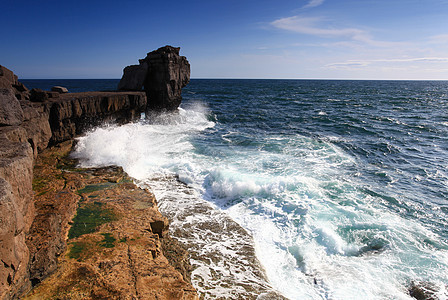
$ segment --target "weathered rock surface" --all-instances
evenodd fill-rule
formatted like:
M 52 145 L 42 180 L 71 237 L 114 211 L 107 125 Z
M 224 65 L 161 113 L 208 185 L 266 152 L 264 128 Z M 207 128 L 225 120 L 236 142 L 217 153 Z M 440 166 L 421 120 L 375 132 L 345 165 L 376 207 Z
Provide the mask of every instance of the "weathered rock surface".
M 140 92 L 128 92 L 124 93 L 108 92 L 85 92 L 87 93 L 67 94 L 62 95 L 58 100 L 50 100 L 51 104 L 50 115 L 50 124 L 53 135 L 51 141 L 52 144 L 71 139 L 82 133 L 86 130 L 107 122 L 113 122 L 119 124 L 123 124 L 140 118 L 140 113 L 144 111 L 146 106 L 146 97 L 144 93 Z
M 18 125 L 22 123 L 23 119 L 23 112 L 19 102 L 16 98 L 12 93 L 11 89 L 0 88 L 0 126 L 11 125 Z
M 179 55 L 180 48 L 169 46 L 165 46 L 147 54 L 146 58 L 140 60 L 140 65 L 127 66 L 124 70 L 124 74 L 118 87 L 119 90 L 140 90 L 143 84 L 148 100 L 148 110 L 174 110 L 178 108 L 182 100 L 181 93 L 181 89 L 187 85 L 190 79 L 190 65 L 186 58 Z
M 29 92 L 27 88 L 20 82 L 18 81 L 18 77 L 10 70 L 5 67 L 0 65 L 0 89 L 10 89 L 16 97 L 16 98 L 20 100 L 29 99 Z
M 184 276 L 165 258 L 165 253 L 179 252 L 178 257 L 186 257 L 184 249 L 176 247 L 162 246 L 162 242 L 168 245 L 174 245 L 168 234 L 168 220 L 157 210 L 157 202 L 152 194 L 135 186 L 121 168 L 115 167 L 88 169 L 74 169 L 75 163 L 63 156 L 71 150 L 70 143 L 65 143 L 57 147 L 45 150 L 38 158 L 35 168 L 36 211 L 37 215 L 27 241 L 31 253 L 31 281 L 38 283 L 54 270 L 56 272 L 35 288 L 25 299 L 59 298 L 66 299 L 198 299 L 196 292 L 189 282 L 188 264 L 187 260 L 177 260 L 177 266 L 186 275 Z M 77 207 L 77 214 L 71 227 L 69 223 Z M 64 247 L 67 235 L 69 239 L 68 247 Z
M 123 71 L 123 75 L 120 81 L 118 86 L 118 90 L 129 91 L 141 91 L 143 87 L 147 74 L 148 69 L 148 65 L 145 60 L 140 60 L 140 65 L 133 65 L 125 67 Z
M 86 93 L 66 94 L 61 94 L 59 99 L 49 100 L 50 106 L 50 124 L 53 135 L 50 143 L 53 144 L 71 139 L 91 128 L 109 122 L 113 122 L 118 124 L 122 124 L 133 121 L 140 118 L 140 114 L 145 111 L 147 101 L 144 92 L 84 92 Z
M 34 215 L 33 193 L 31 184 L 33 175 L 33 153 L 29 143 L 21 141 L 26 137 L 26 132 L 23 128 L 10 126 L 0 127 L 0 224 L 0 258 L 3 263 L 0 266 L 0 299 L 6 299 L 15 298 L 29 288 L 28 274 L 27 269 L 28 265 L 29 251 L 25 244 L 25 237 L 31 225 Z
M 56 206 L 60 209 L 37 214 L 35 219 L 34 193 L 32 187 L 34 161 L 38 154 L 52 144 L 71 139 L 90 127 L 108 121 L 122 123 L 129 122 L 140 118 L 140 113 L 146 109 L 146 96 L 145 92 L 123 93 L 107 93 L 95 92 L 75 94 L 60 94 L 56 92 L 42 91 L 40 102 L 33 102 L 25 99 L 29 99 L 29 91 L 17 81 L 17 77 L 9 70 L 0 66 L 0 237 L 0 299 L 14 299 L 30 289 L 32 283 L 40 282 L 43 278 L 55 271 L 57 258 L 63 252 L 66 244 L 64 231 L 76 206 L 70 197 L 70 193 L 60 192 L 43 205 L 48 208 Z M 31 236 L 33 241 L 27 246 L 24 239 Z M 37 224 L 50 224 L 46 227 L 32 226 L 33 221 Z M 61 182 L 55 179 L 53 183 L 55 190 Z

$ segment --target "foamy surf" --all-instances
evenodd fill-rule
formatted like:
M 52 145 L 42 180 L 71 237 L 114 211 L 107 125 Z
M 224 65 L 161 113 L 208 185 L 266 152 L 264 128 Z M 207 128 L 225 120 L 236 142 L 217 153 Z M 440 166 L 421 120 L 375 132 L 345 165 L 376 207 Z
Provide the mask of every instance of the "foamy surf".
M 448 269 L 448 244 L 431 230 L 436 221 L 444 227 L 443 211 L 431 211 L 436 217 L 430 225 L 424 221 L 427 215 L 417 218 L 420 212 L 393 190 L 394 175 L 389 169 L 367 164 L 337 145 L 341 143 L 353 143 L 354 139 L 330 136 L 321 138 L 309 137 L 298 134 L 275 134 L 258 131 L 255 118 L 250 128 L 241 128 L 243 123 L 224 125 L 204 106 L 196 104 L 183 109 L 177 114 L 153 116 L 150 121 L 116 127 L 99 128 L 79 139 L 75 154 L 84 166 L 118 164 L 143 185 L 150 186 L 160 201 L 160 208 L 172 221 L 172 234 L 190 247 L 194 269 L 192 281 L 199 292 L 209 298 L 251 298 L 269 291 L 273 287 L 291 299 L 412 299 L 408 291 L 413 282 L 431 283 L 437 287 L 437 297 L 445 300 Z M 385 143 L 373 145 L 381 154 L 399 151 Z M 373 183 L 364 180 L 371 171 L 384 180 Z M 267 281 L 260 268 L 254 253 L 266 271 Z M 330 114 L 324 115 L 316 113 L 317 117 L 327 118 Z M 225 115 L 220 118 L 232 118 Z

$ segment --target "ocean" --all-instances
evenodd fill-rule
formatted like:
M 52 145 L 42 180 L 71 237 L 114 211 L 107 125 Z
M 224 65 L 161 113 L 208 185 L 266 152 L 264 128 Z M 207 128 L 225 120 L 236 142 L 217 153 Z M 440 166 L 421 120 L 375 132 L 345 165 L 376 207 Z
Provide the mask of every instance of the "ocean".
M 171 234 L 190 247 L 193 268 L 192 283 L 205 298 L 256 298 L 256 291 L 271 287 L 290 299 L 413 299 L 409 292 L 412 286 L 421 285 L 433 290 L 434 297 L 448 300 L 448 81 L 258 80 L 221 80 L 193 79 L 183 91 L 183 102 L 178 113 L 145 116 L 138 122 L 121 126 L 109 125 L 94 129 L 79 138 L 74 154 L 84 166 L 119 165 L 142 186 L 150 188 L 158 197 L 160 210 L 171 219 Z M 114 90 L 119 80 L 21 80 L 29 88 L 37 87 L 48 89 L 53 85 L 66 86 L 72 92 L 91 90 Z M 265 274 L 257 274 L 257 263 L 262 265 Z

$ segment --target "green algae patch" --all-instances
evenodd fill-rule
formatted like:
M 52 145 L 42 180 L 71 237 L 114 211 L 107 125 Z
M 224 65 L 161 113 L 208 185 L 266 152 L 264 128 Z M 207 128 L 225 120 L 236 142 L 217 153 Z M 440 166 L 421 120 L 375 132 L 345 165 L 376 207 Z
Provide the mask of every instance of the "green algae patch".
M 111 187 L 115 185 L 117 183 L 106 182 L 104 183 L 87 185 L 83 188 L 77 191 L 78 194 L 86 194 L 99 191 L 110 188 Z
M 80 261 L 83 259 L 81 258 L 85 258 L 87 250 L 91 248 L 91 244 L 90 246 L 88 242 L 82 241 L 80 242 L 74 242 L 70 244 L 71 246 L 69 252 L 68 251 L 68 256 L 73 259 Z
M 99 241 L 99 237 L 96 235 L 85 236 L 79 240 L 69 243 L 70 247 L 67 256 L 72 259 L 75 259 L 80 262 L 90 258 L 96 253 L 100 253 L 102 248 L 114 248 L 116 240 L 112 234 L 113 233 L 99 233 L 104 238 Z
M 68 238 L 71 239 L 78 237 L 82 235 L 95 232 L 100 225 L 119 219 L 113 210 L 114 209 L 109 208 L 104 204 L 100 202 L 96 202 L 91 203 L 87 203 L 80 205 L 75 216 L 73 220 L 73 224 L 69 231 Z
M 117 240 L 113 237 L 111 233 L 101 233 L 102 236 L 103 234 L 104 239 L 98 244 L 102 247 L 109 248 L 113 248 L 115 245 L 115 241 Z

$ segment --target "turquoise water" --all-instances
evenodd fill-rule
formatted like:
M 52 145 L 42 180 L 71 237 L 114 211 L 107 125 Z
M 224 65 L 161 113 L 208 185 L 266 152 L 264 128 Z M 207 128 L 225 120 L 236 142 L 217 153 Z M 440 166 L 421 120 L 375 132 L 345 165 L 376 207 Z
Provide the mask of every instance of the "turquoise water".
M 79 140 L 76 155 L 87 165 L 119 164 L 131 175 L 142 182 L 161 176 L 175 175 L 213 208 L 235 220 L 253 236 L 258 258 L 265 269 L 270 284 L 289 299 L 411 299 L 408 291 L 412 282 L 435 284 L 439 299 L 447 299 L 448 267 L 448 82 L 285 80 L 192 80 L 183 93 L 184 99 L 179 114 L 154 116 L 135 124 L 97 129 Z M 161 203 L 165 210 L 183 209 Z

